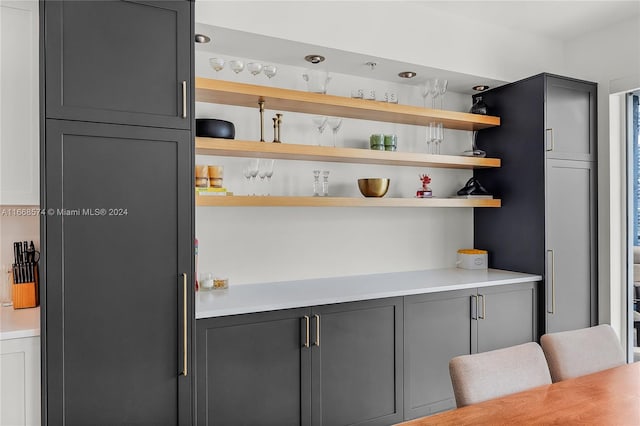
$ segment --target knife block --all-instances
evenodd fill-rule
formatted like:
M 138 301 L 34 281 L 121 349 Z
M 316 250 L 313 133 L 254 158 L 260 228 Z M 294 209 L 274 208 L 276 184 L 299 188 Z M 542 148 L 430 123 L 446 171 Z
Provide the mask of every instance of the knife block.
M 15 284 L 13 274 L 10 274 L 12 287 L 12 300 L 14 309 L 33 308 L 39 305 L 39 276 L 37 264 L 34 267 L 34 274 L 35 278 L 34 282 Z

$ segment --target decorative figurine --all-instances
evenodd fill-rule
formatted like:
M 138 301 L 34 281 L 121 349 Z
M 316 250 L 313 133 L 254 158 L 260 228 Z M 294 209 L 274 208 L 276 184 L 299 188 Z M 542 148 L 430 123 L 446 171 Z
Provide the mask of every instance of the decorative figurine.
M 422 185 L 423 186 L 417 190 L 416 197 L 419 198 L 431 198 L 432 196 L 432 191 L 428 186 L 431 182 L 431 178 L 426 174 L 420 174 L 419 177 L 421 181 Z

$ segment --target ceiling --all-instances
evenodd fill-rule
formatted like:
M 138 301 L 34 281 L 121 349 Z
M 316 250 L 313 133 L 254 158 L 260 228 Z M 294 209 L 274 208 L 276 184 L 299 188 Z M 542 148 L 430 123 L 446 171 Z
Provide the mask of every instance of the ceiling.
M 480 22 L 517 30 L 556 40 L 567 41 L 586 33 L 610 26 L 618 22 L 640 16 L 640 0 L 622 1 L 587 1 L 581 0 L 559 1 L 489 1 L 477 0 L 475 1 L 422 1 L 423 6 L 459 16 L 476 19 Z
M 334 49 L 213 26 L 197 21 L 196 32 L 215 36 L 215 43 L 205 44 L 196 44 L 196 51 L 208 51 L 221 54 L 301 67 L 310 66 L 303 59 L 308 53 L 321 54 L 331 59 L 331 72 L 362 76 L 369 76 L 375 79 L 413 85 L 422 84 L 426 79 L 436 77 L 449 79 L 449 90 L 469 94 L 474 93 L 471 87 L 480 84 L 496 87 L 506 82 L 416 65 Z M 626 1 L 587 1 L 581 0 L 561 1 L 429 1 L 422 0 L 414 3 L 449 14 L 475 20 L 485 25 L 490 24 L 564 42 L 589 32 L 612 25 L 618 22 L 640 16 L 640 0 Z M 410 80 L 399 78 L 396 73 L 406 70 L 418 72 L 418 77 Z M 363 65 L 370 61 L 378 63 L 374 71 Z

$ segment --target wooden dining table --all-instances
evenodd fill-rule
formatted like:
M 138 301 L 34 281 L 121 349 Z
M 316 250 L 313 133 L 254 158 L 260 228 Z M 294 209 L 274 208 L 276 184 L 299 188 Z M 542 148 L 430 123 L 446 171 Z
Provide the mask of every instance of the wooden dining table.
M 603 425 L 640 426 L 640 361 L 595 373 L 566 380 L 445 412 L 400 423 L 401 426 L 450 425 L 520 425 L 543 424 L 568 425 Z

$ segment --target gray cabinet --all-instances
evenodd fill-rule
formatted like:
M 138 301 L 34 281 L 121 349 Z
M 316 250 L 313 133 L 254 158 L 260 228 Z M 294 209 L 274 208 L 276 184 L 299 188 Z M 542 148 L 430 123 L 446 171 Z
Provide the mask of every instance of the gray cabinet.
M 404 390 L 405 419 L 411 419 L 454 408 L 455 404 L 448 366 L 450 359 L 456 356 L 497 349 L 536 340 L 536 283 L 516 284 L 405 297 Z
M 44 8 L 46 24 L 44 28 L 46 68 L 46 117 L 64 119 L 183 129 L 190 130 L 190 101 L 192 32 L 191 27 L 191 6 L 189 1 L 47 1 Z
M 386 425 L 402 421 L 402 297 L 245 315 L 197 320 L 197 425 L 348 425 Z
M 469 354 L 474 351 L 472 343 L 475 339 L 476 320 L 471 321 L 472 307 L 476 310 L 476 289 L 471 289 L 405 297 L 404 316 L 405 329 L 404 352 L 404 405 L 405 419 L 412 419 L 455 407 L 448 366 L 449 360 L 455 356 Z
M 403 370 L 402 359 L 403 326 L 402 321 L 402 298 L 393 298 L 316 307 L 312 309 L 312 425 L 387 425 L 402 421 L 402 405 L 403 397 L 402 374 Z
M 588 327 L 595 321 L 596 299 L 596 270 L 595 235 L 592 231 L 595 227 L 595 197 L 596 193 L 594 163 L 582 161 L 558 160 L 547 160 L 546 179 L 547 202 L 546 207 L 546 256 L 545 315 L 547 332 L 553 332 Z
M 193 142 L 189 117 L 190 100 L 182 96 L 182 81 L 192 82 L 192 3 L 187 1 L 147 2 L 125 1 L 41 1 L 43 46 L 41 70 L 45 85 L 41 123 L 41 201 L 48 214 L 41 217 L 41 284 L 43 405 L 43 424 L 91 425 L 96 424 L 192 424 L 193 352 L 190 347 L 193 322 Z
M 47 214 L 43 222 L 45 284 L 42 288 L 43 342 L 45 404 L 42 409 L 48 424 L 189 424 L 191 418 L 189 369 L 192 364 L 189 339 L 193 301 L 191 289 L 192 241 L 191 141 L 189 132 L 174 130 L 56 120 L 46 120 L 45 203 Z
M 310 389 L 311 349 L 308 344 L 307 326 L 310 314 L 309 308 L 196 320 L 197 359 L 197 425 L 309 425 L 311 421 L 311 393 Z
M 474 176 L 495 196 L 503 200 L 501 209 L 475 209 L 474 214 L 474 246 L 489 250 L 489 267 L 542 275 L 545 281 L 539 292 L 539 329 L 541 333 L 562 331 L 594 325 L 597 321 L 597 232 L 596 209 L 597 204 L 596 165 L 596 84 L 548 74 L 541 74 L 533 77 L 484 92 L 482 96 L 490 114 L 501 116 L 501 126 L 478 132 L 477 144 L 488 156 L 502 158 L 502 167 L 494 170 L 474 170 Z
M 554 76 L 548 76 L 545 80 L 545 146 L 547 158 L 563 159 L 583 161 L 596 161 L 596 85 Z

